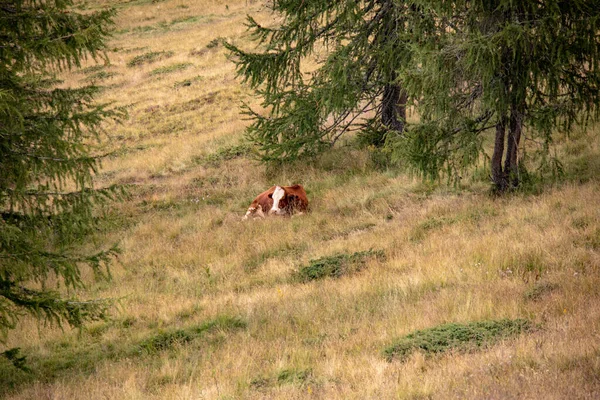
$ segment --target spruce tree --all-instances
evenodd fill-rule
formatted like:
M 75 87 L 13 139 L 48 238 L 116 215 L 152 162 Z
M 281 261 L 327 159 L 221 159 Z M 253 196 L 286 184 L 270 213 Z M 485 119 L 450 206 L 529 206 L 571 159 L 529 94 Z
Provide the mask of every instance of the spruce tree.
M 491 132 L 493 147 L 490 158 L 492 182 L 496 190 L 501 191 L 518 186 L 520 181 L 519 148 L 524 136 L 542 143 L 546 153 L 556 131 L 568 132 L 575 123 L 582 123 L 598 117 L 600 98 L 600 0 L 553 0 L 541 2 L 537 0 L 509 1 L 503 0 L 469 1 L 415 0 L 413 6 L 435 16 L 435 29 L 414 33 L 424 40 L 411 46 L 413 64 L 402 71 L 401 75 L 412 98 L 417 99 L 421 122 L 413 126 L 403 135 L 390 140 L 397 155 L 407 157 L 427 176 L 437 178 L 441 170 L 458 177 L 464 169 L 477 162 L 481 154 L 485 154 L 485 141 Z
M 105 44 L 114 16 L 114 10 L 81 13 L 75 12 L 71 0 L 0 0 L 0 291 L 0 339 L 15 326 L 21 316 L 28 313 L 46 322 L 61 323 L 65 321 L 74 326 L 79 326 L 85 321 L 100 318 L 105 312 L 107 304 L 101 301 L 82 301 L 73 297 L 73 291 L 82 285 L 81 267 L 91 267 L 97 275 L 108 275 L 106 263 L 116 249 L 98 250 L 88 254 L 78 250 L 83 244 L 82 237 L 96 226 L 95 206 L 117 194 L 115 188 L 95 189 L 92 180 L 100 162 L 92 153 L 92 145 L 99 139 L 101 123 L 107 118 L 119 117 L 119 111 L 94 103 L 93 97 L 98 88 L 92 86 L 73 88 L 60 87 L 55 74 L 81 65 L 83 59 L 104 57 Z
M 386 133 L 391 131 L 400 133 L 404 130 L 406 94 L 397 72 L 410 56 L 406 46 L 415 12 L 404 1 L 388 0 L 354 1 L 342 0 L 275 0 L 267 3 L 282 21 L 275 26 L 263 26 L 249 15 L 247 25 L 252 37 L 260 47 L 255 51 L 246 51 L 230 43 L 224 43 L 230 51 L 239 73 L 263 100 L 261 114 L 245 106 L 244 111 L 253 121 L 247 129 L 247 137 L 258 146 L 264 161 L 291 160 L 303 155 L 314 155 L 331 146 L 346 132 L 359 130 L 363 140 L 373 145 L 383 145 Z

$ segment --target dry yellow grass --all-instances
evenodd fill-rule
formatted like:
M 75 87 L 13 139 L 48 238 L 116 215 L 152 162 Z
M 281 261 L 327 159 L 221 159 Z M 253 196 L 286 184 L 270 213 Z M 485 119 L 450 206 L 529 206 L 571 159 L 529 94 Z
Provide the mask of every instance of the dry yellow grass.
M 92 324 L 80 332 L 49 327 L 41 330 L 30 320 L 10 335 L 7 347 L 21 347 L 36 369 L 32 376 L 13 371 L 2 382 L 13 384 L 6 397 L 14 399 L 219 399 L 512 398 L 551 399 L 600 397 L 600 199 L 597 131 L 578 132 L 557 142 L 565 164 L 566 178 L 537 195 L 516 195 L 498 199 L 489 196 L 484 182 L 466 183 L 459 189 L 421 183 L 407 175 L 374 170 L 367 151 L 340 148 L 310 166 L 294 166 L 266 174 L 263 166 L 245 157 L 206 163 L 206 158 L 240 142 L 245 124 L 238 113 L 239 99 L 258 103 L 238 82 L 221 46 L 207 47 L 216 36 L 246 44 L 243 21 L 247 11 L 267 22 L 273 18 L 258 1 L 116 1 L 106 0 L 92 5 L 117 4 L 120 11 L 106 71 L 116 74 L 98 83 L 109 86 L 99 99 L 127 107 L 130 117 L 119 125 L 108 125 L 104 149 L 119 151 L 104 162 L 97 184 L 130 183 L 130 198 L 113 206 L 111 224 L 94 239 L 100 243 L 120 242 L 123 253 L 112 265 L 112 282 L 90 282 L 80 297 L 120 298 L 110 321 Z M 393 340 L 412 331 L 450 322 L 463 322 L 523 317 L 537 324 L 534 331 L 476 351 L 429 356 L 416 352 L 406 361 L 386 361 L 382 352 Z M 241 223 L 240 218 L 254 196 L 273 183 L 301 183 L 308 189 L 313 211 L 302 217 Z M 370 249 L 385 250 L 386 260 L 370 260 L 360 273 L 339 278 L 298 284 L 291 275 L 301 265 L 319 257 Z M 190 340 L 175 341 L 157 352 L 142 352 L 140 344 L 176 329 L 185 330 L 227 316 L 242 319 L 245 327 L 218 327 Z M 152 51 L 173 51 L 172 56 L 131 68 L 126 65 L 135 57 Z M 152 70 L 177 64 L 191 64 L 169 73 L 152 75 Z M 78 85 L 87 75 L 74 72 L 65 77 L 67 84 Z

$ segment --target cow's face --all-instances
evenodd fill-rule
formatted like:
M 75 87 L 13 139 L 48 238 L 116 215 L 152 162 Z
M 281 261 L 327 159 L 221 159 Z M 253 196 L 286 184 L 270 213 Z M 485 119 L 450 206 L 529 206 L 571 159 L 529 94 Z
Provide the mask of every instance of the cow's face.
M 281 215 L 285 213 L 285 209 L 287 206 L 287 200 L 285 190 L 277 185 L 273 193 L 268 196 L 273 199 L 273 203 L 272 207 L 269 211 L 269 215 Z
M 298 200 L 298 197 L 293 194 L 287 192 L 281 187 L 277 186 L 275 190 L 269 197 L 272 198 L 273 202 L 272 208 L 269 210 L 268 215 L 288 215 Z

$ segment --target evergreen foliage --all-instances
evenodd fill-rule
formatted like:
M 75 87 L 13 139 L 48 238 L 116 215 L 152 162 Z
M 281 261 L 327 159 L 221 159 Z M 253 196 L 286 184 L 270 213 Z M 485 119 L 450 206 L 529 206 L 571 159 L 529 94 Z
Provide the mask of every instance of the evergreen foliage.
M 435 15 L 434 25 L 415 26 L 415 36 L 423 39 L 420 43 L 410 43 L 413 65 L 403 70 L 401 76 L 411 97 L 417 99 L 421 122 L 411 127 L 406 134 L 391 141 L 397 156 L 407 157 L 426 177 L 437 178 L 441 170 L 456 177 L 485 154 L 484 147 L 488 132 L 492 131 L 494 147 L 491 157 L 491 175 L 495 189 L 502 191 L 519 185 L 523 171 L 519 164 L 519 147 L 523 137 L 541 144 L 541 153 L 546 160 L 553 135 L 558 131 L 569 132 L 574 123 L 584 123 L 597 116 L 600 99 L 600 0 L 511 1 L 501 0 L 482 1 L 460 0 L 451 1 L 415 0 L 413 4 L 427 15 Z
M 332 1 L 274 0 L 270 7 L 281 16 L 281 24 L 268 28 L 248 16 L 248 29 L 260 50 L 249 53 L 230 43 L 224 43 L 231 53 L 239 74 L 263 100 L 261 113 L 244 106 L 244 112 L 253 120 L 247 131 L 248 138 L 258 146 L 264 161 L 291 160 L 301 155 L 314 155 L 335 143 L 347 131 L 358 130 L 362 144 L 389 145 L 396 159 L 407 160 L 425 177 L 437 180 L 441 174 L 458 179 L 468 168 L 484 159 L 491 160 L 491 176 L 495 189 L 502 191 L 519 185 L 527 175 L 519 154 L 522 136 L 537 144 L 542 165 L 560 172 L 560 163 L 548 157 L 553 135 L 558 131 L 568 132 L 575 123 L 585 123 L 597 118 L 600 99 L 599 38 L 600 0 L 509 1 L 505 0 L 473 1 L 412 0 Z M 405 128 L 407 99 L 418 112 L 421 122 Z M 486 152 L 491 137 L 493 145 L 492 155 Z
M 245 106 L 243 111 L 254 121 L 247 129 L 247 137 L 258 145 L 263 161 L 292 160 L 302 155 L 314 155 L 334 144 L 346 132 L 356 130 L 368 133 L 368 140 L 376 145 L 383 145 L 385 133 L 391 131 L 402 132 L 404 127 L 406 95 L 396 73 L 409 56 L 406 47 L 412 10 L 403 1 L 385 0 L 355 1 L 339 0 L 276 0 L 268 3 L 273 11 L 281 15 L 282 21 L 279 26 L 265 27 L 249 16 L 247 25 L 252 37 L 261 46 L 259 51 L 249 53 L 230 43 L 224 42 L 237 66 L 238 72 L 263 100 L 264 115 Z
M 533 329 L 531 322 L 521 319 L 510 320 L 505 319 L 496 321 L 483 321 L 464 324 L 452 323 L 415 331 L 397 340 L 390 346 L 384 350 L 384 355 L 389 362 L 395 359 L 404 360 L 415 351 L 421 351 L 427 354 L 434 354 L 441 353 L 455 349 L 462 350 L 475 349 L 495 343 L 503 339 L 508 338 Z
M 99 276 L 107 276 L 106 262 L 114 252 L 114 248 L 90 254 L 78 252 L 75 245 L 95 226 L 94 206 L 117 195 L 117 188 L 94 189 L 92 178 L 98 167 L 99 158 L 91 155 L 93 142 L 99 139 L 101 122 L 107 118 L 118 118 L 121 112 L 93 103 L 93 97 L 98 88 L 91 86 L 76 88 L 57 87 L 60 82 L 53 76 L 58 72 L 80 66 L 81 61 L 89 57 L 101 58 L 114 14 L 113 9 L 81 14 L 73 12 L 71 0 L 2 0 L 0 7 L 0 150 L 0 340 L 26 311 L 43 321 L 59 323 L 65 321 L 74 326 L 102 317 L 106 309 L 106 303 L 101 301 L 81 301 L 71 296 L 67 298 L 57 290 L 62 286 L 71 292 L 82 284 L 80 268 L 86 264 Z

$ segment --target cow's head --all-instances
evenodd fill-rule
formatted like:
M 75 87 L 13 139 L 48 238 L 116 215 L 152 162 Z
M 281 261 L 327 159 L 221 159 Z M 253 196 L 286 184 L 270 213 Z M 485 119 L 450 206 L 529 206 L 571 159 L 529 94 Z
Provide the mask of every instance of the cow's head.
M 273 202 L 272 208 L 268 212 L 269 215 L 283 215 L 287 213 L 289 206 L 296 200 L 296 196 L 290 193 L 287 193 L 281 186 L 277 186 L 272 194 L 269 194 L 269 198 L 272 198 Z

